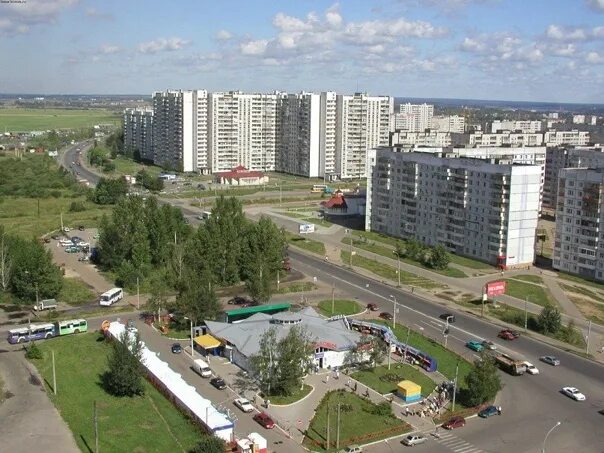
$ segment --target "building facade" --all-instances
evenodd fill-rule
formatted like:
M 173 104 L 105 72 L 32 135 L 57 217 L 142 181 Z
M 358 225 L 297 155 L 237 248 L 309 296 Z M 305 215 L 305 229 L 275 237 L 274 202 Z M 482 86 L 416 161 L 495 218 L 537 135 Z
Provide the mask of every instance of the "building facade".
M 152 162 L 154 161 L 153 142 L 153 126 L 154 112 L 152 108 L 136 108 L 134 109 L 125 109 L 123 116 L 124 149 L 133 152 L 138 151 L 141 159 Z
M 604 281 L 604 250 L 600 245 L 604 239 L 604 210 L 601 208 L 604 202 L 604 169 L 571 168 L 559 170 L 556 212 L 556 228 L 553 263 L 553 267 L 558 270 L 578 275 L 590 279 Z
M 416 104 L 406 103 L 399 106 L 399 112 L 394 117 L 394 129 L 413 132 L 423 132 L 427 129 L 432 129 L 432 119 L 434 115 L 434 106 L 425 103 L 423 104 Z
M 447 132 L 461 134 L 465 133 L 465 117 L 456 115 L 452 115 L 448 116 L 433 116 L 431 122 L 431 130 L 442 132 Z
M 451 146 L 452 142 L 451 133 L 438 131 L 418 132 L 396 131 L 391 134 L 390 145 L 394 146 L 439 147 Z
M 541 121 L 537 120 L 494 120 L 491 124 L 491 133 L 497 133 L 503 131 L 520 132 L 524 134 L 533 134 L 541 131 L 542 125 Z
M 336 163 L 336 124 L 337 96 L 335 92 L 322 92 L 320 95 L 320 121 L 319 148 L 320 154 L 319 159 L 320 171 L 319 175 L 327 179 L 335 176 L 337 172 Z
M 389 133 L 390 117 L 393 111 L 393 98 L 388 96 L 371 96 L 361 93 L 356 93 L 352 95 L 337 95 L 336 100 L 336 171 L 341 179 L 359 179 L 367 177 L 366 159 L 368 150 L 389 144 Z
M 566 145 L 579 146 L 585 146 L 589 144 L 590 138 L 590 133 L 586 131 L 573 130 L 569 131 L 554 131 L 545 131 L 544 138 L 545 146 L 562 146 Z
M 367 186 L 366 229 L 402 238 L 414 238 L 430 246 L 441 244 L 454 253 L 467 256 L 504 267 L 522 266 L 533 262 L 535 235 L 539 208 L 541 167 L 534 165 L 509 165 L 477 159 L 440 157 L 424 153 L 399 153 L 386 148 L 370 151 L 368 158 L 370 170 Z
M 543 146 L 544 137 L 542 133 L 523 133 L 507 132 L 489 133 L 476 132 L 469 135 L 469 145 L 478 147 L 487 146 L 501 147 L 502 146 Z

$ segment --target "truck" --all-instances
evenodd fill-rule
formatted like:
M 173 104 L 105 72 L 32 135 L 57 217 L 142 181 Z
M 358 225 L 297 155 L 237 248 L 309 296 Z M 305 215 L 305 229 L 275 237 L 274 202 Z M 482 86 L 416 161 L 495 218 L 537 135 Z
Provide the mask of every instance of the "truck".
M 519 360 L 515 359 L 510 356 L 506 354 L 496 354 L 495 357 L 495 361 L 498 366 L 504 371 L 512 375 L 516 376 L 523 375 L 526 371 L 526 366 L 524 361 Z
M 35 311 L 42 311 L 52 309 L 56 309 L 58 305 L 57 301 L 54 299 L 45 299 L 40 301 L 33 307 Z
M 194 371 L 204 378 L 208 378 L 211 377 L 212 373 L 208 363 L 201 359 L 195 359 L 192 367 Z

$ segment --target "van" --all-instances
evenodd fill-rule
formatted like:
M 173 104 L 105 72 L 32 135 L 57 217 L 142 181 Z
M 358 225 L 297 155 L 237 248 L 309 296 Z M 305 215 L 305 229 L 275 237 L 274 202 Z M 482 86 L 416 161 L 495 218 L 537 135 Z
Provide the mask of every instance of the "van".
M 198 373 L 201 377 L 207 378 L 211 377 L 212 373 L 210 368 L 209 366 L 204 360 L 200 359 L 195 359 L 193 365 L 193 370 Z

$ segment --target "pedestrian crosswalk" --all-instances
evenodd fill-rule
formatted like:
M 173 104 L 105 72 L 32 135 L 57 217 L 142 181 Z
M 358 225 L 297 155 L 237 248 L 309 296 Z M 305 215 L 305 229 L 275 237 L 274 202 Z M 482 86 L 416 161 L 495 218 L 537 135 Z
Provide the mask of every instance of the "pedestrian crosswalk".
M 437 442 L 451 450 L 455 453 L 483 453 L 483 450 L 479 449 L 468 442 L 455 436 L 455 435 L 450 432 L 446 432 L 440 431 L 435 439 Z

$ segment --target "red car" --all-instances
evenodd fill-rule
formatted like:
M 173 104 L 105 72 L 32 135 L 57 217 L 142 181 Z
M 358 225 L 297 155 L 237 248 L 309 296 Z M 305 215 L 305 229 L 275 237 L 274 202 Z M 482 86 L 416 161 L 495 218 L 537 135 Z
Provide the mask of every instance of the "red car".
M 368 303 L 367 305 L 367 309 L 371 311 L 377 311 L 378 309 L 378 308 L 377 304 L 373 303 Z
M 514 334 L 512 331 L 508 330 L 503 330 L 499 332 L 498 337 L 499 337 L 506 340 L 511 341 L 517 338 L 519 336 L 514 335 Z
M 442 427 L 449 430 L 465 426 L 465 422 L 466 423 L 464 418 L 460 416 L 457 416 L 453 417 L 442 425 Z
M 271 419 L 269 415 L 264 412 L 261 412 L 255 415 L 254 415 L 253 419 L 266 429 L 272 429 L 276 426 L 275 425 L 274 421 Z

